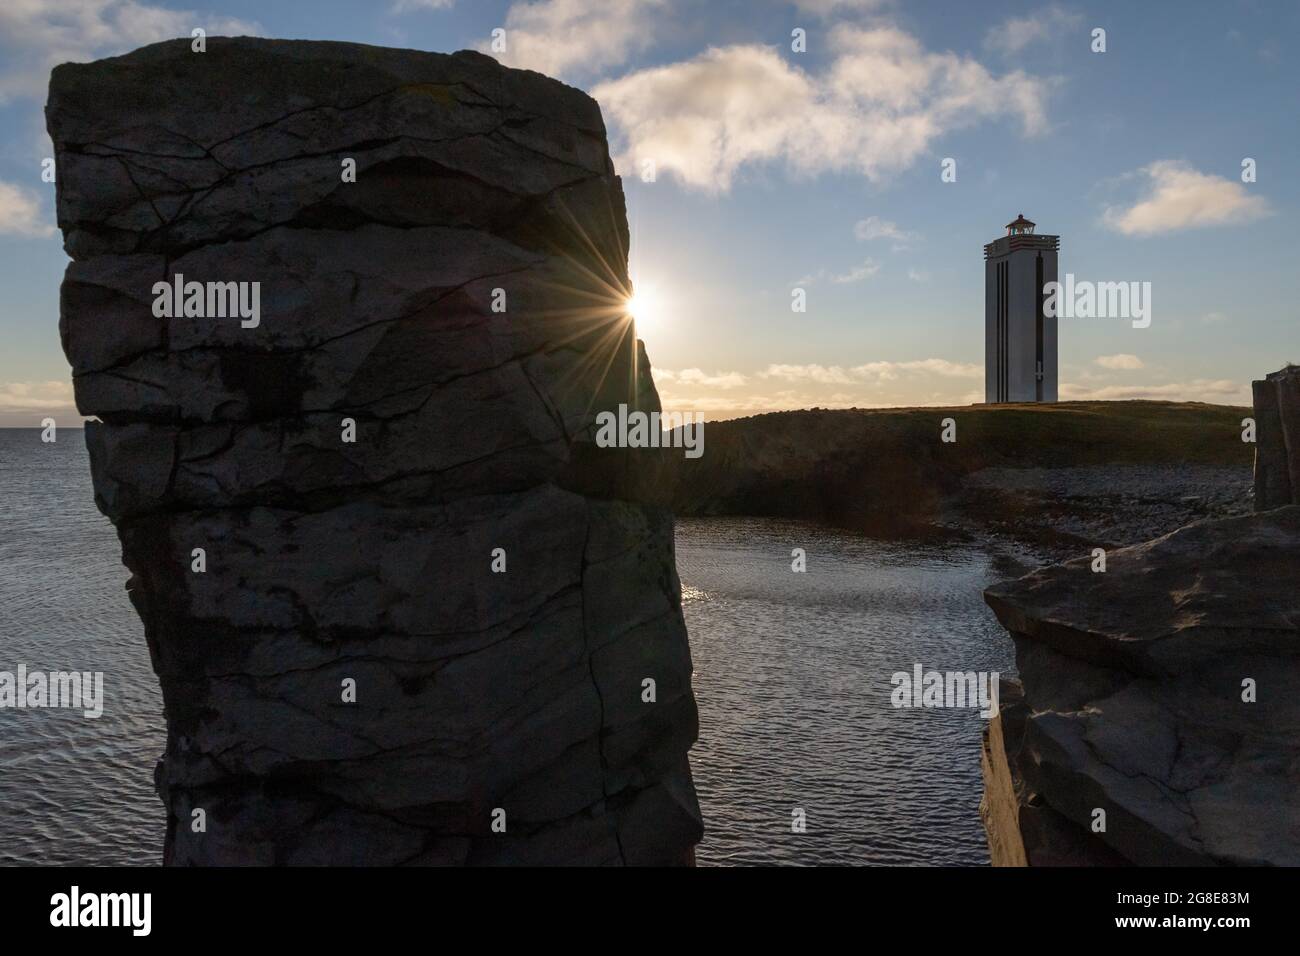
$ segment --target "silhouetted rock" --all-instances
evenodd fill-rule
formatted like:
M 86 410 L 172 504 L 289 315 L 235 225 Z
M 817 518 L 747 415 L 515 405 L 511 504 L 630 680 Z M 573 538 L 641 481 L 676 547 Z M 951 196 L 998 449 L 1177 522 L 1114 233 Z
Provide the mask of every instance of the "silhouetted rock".
M 1008 706 L 988 730 L 985 746 L 985 819 L 995 863 L 1273 864 L 1300 865 L 1300 561 L 1300 505 L 1194 525 L 1149 542 L 1109 553 L 1105 573 L 1093 573 L 1091 557 L 1056 565 L 986 590 L 985 598 L 1014 639 L 1023 697 L 1011 692 Z M 1104 811 L 1105 831 L 1094 830 L 1098 810 Z
M 1300 366 L 1289 365 L 1252 384 L 1256 426 L 1255 463 L 1255 506 L 1257 510 L 1267 510 L 1289 504 L 1300 503 Z
M 167 709 L 168 743 L 156 780 L 169 815 L 166 860 L 173 864 L 688 863 L 702 830 L 686 756 L 698 729 L 669 512 L 650 502 L 658 456 L 594 446 L 592 424 L 599 409 L 659 407 L 648 364 L 624 310 L 628 230 L 597 104 L 579 90 L 473 53 L 443 55 L 334 43 L 209 38 L 201 54 L 185 39 L 54 71 L 46 117 L 57 152 L 59 216 L 71 262 L 62 288 L 61 331 L 86 429 L 98 505 L 115 522 Z M 258 315 L 195 309 L 160 318 L 155 282 L 258 283 Z

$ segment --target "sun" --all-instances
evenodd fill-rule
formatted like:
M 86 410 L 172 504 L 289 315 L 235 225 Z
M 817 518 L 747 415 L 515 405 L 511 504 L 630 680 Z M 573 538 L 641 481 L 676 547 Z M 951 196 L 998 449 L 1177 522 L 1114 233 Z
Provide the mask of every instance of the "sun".
M 625 306 L 627 313 L 633 317 L 639 329 L 653 328 L 659 323 L 661 312 L 659 299 L 652 286 L 643 286 L 635 291 L 627 300 Z

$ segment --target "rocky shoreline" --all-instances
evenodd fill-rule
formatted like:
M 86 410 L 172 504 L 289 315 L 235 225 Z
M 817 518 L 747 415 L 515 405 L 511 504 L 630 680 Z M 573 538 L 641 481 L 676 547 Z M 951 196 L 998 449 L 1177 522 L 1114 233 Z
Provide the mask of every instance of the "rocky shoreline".
M 1029 567 L 1054 563 L 1089 553 L 1095 547 L 1110 549 L 1153 539 L 1197 521 L 1249 514 L 1253 503 L 1252 474 L 1249 466 L 1192 465 L 1097 465 L 1061 468 L 989 468 L 970 474 L 937 525 L 970 535 Z
M 999 493 L 1032 487 L 1071 499 L 1107 499 L 1119 487 L 1121 501 L 1138 502 L 1129 525 L 1122 510 L 1092 523 L 1073 514 L 1062 525 L 1068 533 L 1149 532 L 1181 516 L 1153 491 L 1205 512 L 1200 519 L 1146 541 L 1107 551 L 1103 565 L 1085 554 L 986 589 L 985 598 L 1015 642 L 1018 677 L 1002 681 L 1002 709 L 985 731 L 981 758 L 985 784 L 981 809 L 994 865 L 1300 865 L 1300 606 L 1300 505 L 1291 476 L 1300 475 L 1300 369 L 1289 367 L 1256 384 L 1258 443 L 1251 494 L 1231 495 L 1241 484 L 1235 473 L 1188 469 L 1181 476 L 1157 471 L 1111 474 L 985 476 Z
M 1057 564 L 985 590 L 985 598 L 1014 639 L 1019 679 L 1002 683 L 1003 710 L 986 732 L 983 754 L 986 787 L 982 808 L 994 865 L 1131 864 L 1142 865 L 1300 865 L 1300 741 L 1300 505 L 1191 525 L 1160 538 L 1109 553 L 1106 573 L 1095 573 L 1088 558 Z

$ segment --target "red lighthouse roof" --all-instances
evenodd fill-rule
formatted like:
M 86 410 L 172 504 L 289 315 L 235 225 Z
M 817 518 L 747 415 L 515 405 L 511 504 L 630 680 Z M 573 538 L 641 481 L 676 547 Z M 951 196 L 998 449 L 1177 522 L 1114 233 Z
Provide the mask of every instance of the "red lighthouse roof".
M 1019 213 L 1016 219 L 1006 225 L 1007 235 L 983 246 L 985 259 L 997 258 L 1022 249 L 1047 250 L 1054 251 L 1059 250 L 1059 236 L 1035 234 L 1036 224 Z
M 1019 213 L 1017 219 L 1007 224 L 1008 235 L 1027 234 L 1031 234 L 1037 224 L 1023 217 L 1023 213 Z

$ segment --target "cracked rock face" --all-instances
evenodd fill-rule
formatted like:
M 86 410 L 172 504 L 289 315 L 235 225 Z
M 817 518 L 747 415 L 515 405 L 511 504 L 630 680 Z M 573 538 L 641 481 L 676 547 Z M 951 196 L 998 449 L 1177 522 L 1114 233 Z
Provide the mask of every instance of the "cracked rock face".
M 986 736 L 984 816 L 995 864 L 1300 865 L 1300 511 L 1298 505 L 1261 513 L 1194 524 L 1153 541 L 1109 553 L 1105 573 L 1093 573 L 1091 557 L 1053 566 L 985 591 L 986 600 L 1014 638 L 1022 688 L 1012 688 Z M 1093 825 L 1104 810 L 1104 831 Z
M 624 206 L 597 103 L 575 89 L 472 53 L 442 55 L 333 43 L 210 38 L 203 54 L 180 40 L 53 72 L 46 120 L 57 151 L 59 220 L 72 261 L 62 287 L 60 328 L 86 430 L 98 505 L 115 523 L 167 710 L 168 744 L 156 778 L 167 812 L 168 864 L 688 863 L 702 830 L 686 756 L 698 729 L 669 512 L 657 504 L 655 453 L 594 446 L 597 411 L 659 408 L 647 361 L 624 311 L 628 238 Z M 207 299 L 161 316 L 156 282 L 257 283 L 256 320 Z

